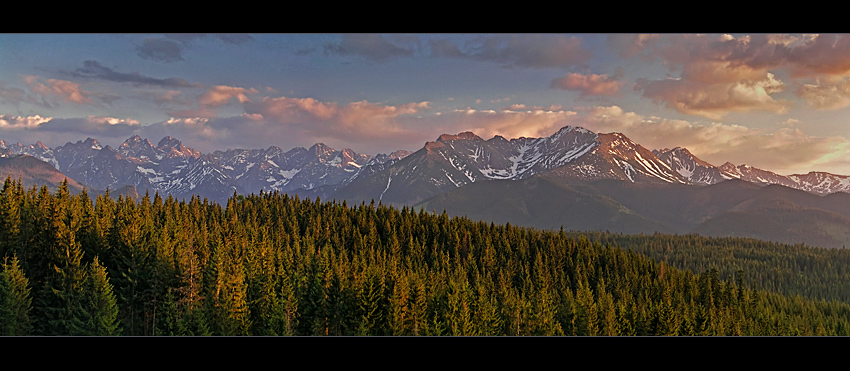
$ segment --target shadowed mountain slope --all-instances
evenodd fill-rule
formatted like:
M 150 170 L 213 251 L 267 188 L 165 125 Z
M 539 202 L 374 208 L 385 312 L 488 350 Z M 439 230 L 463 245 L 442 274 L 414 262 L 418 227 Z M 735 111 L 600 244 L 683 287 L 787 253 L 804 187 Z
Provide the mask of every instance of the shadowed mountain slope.
M 418 206 L 430 211 L 445 212 L 453 216 L 466 216 L 474 220 L 482 220 L 548 229 L 583 230 L 603 230 L 622 233 L 700 233 L 708 236 L 725 237 L 729 236 L 754 238 L 785 243 L 803 243 L 822 247 L 839 248 L 850 244 L 850 197 L 840 195 L 822 196 L 778 185 L 761 186 L 736 179 L 707 186 L 691 186 L 676 184 L 644 184 L 610 180 L 587 182 L 574 181 L 568 185 L 558 182 L 557 177 L 538 176 L 527 180 L 511 182 L 489 182 L 462 187 L 427 200 Z

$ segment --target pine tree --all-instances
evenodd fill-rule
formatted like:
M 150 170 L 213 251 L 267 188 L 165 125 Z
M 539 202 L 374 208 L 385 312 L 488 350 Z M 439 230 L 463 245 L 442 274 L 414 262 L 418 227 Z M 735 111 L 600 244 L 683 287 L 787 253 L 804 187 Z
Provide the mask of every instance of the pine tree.
M 28 281 L 20 267 L 17 257 L 13 256 L 11 260 L 5 258 L 3 264 L 3 269 L 0 273 L 0 336 L 29 335 L 31 327 L 30 318 L 30 312 L 32 303 Z
M 360 320 L 357 330 L 357 335 L 382 335 L 382 326 L 385 322 L 385 318 L 382 304 L 384 283 L 383 278 L 377 273 L 370 269 L 360 286 L 358 295 L 359 303 Z
M 20 189 L 19 184 L 12 182 L 8 176 L 0 193 L 0 256 L 9 256 L 11 252 L 18 255 L 17 247 L 17 243 L 20 233 Z
M 85 287 L 86 301 L 84 307 L 86 315 L 84 334 L 88 335 L 103 336 L 113 336 L 120 334 L 118 315 L 119 310 L 116 298 L 113 292 L 113 287 L 109 280 L 105 267 L 100 264 L 98 257 L 95 257 L 93 262 L 89 266 L 89 270 Z
M 576 335 L 583 336 L 594 336 L 598 334 L 598 313 L 597 304 L 595 300 L 591 289 L 585 280 L 580 280 L 576 291 L 577 317 L 575 322 L 576 326 Z
M 43 327 L 40 332 L 45 335 L 78 335 L 85 326 L 84 322 L 85 314 L 83 307 L 84 299 L 84 285 L 87 274 L 86 270 L 82 263 L 83 253 L 69 224 L 67 184 L 63 183 L 64 187 L 60 187 L 53 202 L 53 211 L 50 219 L 52 236 L 51 240 L 52 250 L 49 263 L 53 269 L 45 280 L 38 306 L 42 312 Z

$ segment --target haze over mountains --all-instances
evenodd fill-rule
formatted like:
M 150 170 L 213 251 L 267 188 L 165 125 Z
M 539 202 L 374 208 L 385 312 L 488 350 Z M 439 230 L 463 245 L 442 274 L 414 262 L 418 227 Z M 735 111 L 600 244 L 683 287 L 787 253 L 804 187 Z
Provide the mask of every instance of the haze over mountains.
M 786 176 L 745 165 L 724 164 L 716 166 L 701 160 L 684 148 L 649 150 L 620 133 L 595 133 L 579 127 L 566 126 L 549 137 L 508 139 L 498 136 L 485 140 L 470 132 L 443 135 L 414 152 L 398 151 L 391 154 L 365 155 L 349 149 L 336 150 L 318 142 L 309 148 L 230 149 L 203 154 L 168 136 L 156 144 L 135 135 L 116 148 L 102 145 L 94 138 L 50 148 L 40 142 L 30 145 L 0 143 L 0 173 L 20 177 L 22 173 L 5 170 L 8 162 L 28 155 L 52 165 L 56 170 L 92 190 L 103 190 L 134 186 L 140 195 L 146 191 L 188 200 L 193 194 L 222 204 L 235 193 L 246 194 L 274 190 L 304 197 L 413 206 L 472 218 L 547 228 L 598 229 L 629 233 L 699 233 L 722 236 L 734 235 L 839 248 L 850 243 L 850 193 L 850 176 L 816 172 Z

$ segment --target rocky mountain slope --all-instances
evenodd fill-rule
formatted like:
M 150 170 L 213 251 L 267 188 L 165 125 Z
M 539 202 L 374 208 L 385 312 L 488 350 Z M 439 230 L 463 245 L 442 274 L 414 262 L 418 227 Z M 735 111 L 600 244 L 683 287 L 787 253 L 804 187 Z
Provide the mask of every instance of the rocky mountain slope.
M 499 136 L 486 140 L 470 132 L 442 135 L 415 152 L 399 151 L 390 154 L 366 155 L 347 149 L 337 150 L 320 143 L 307 148 L 300 147 L 286 150 L 274 146 L 264 149 L 228 149 L 205 154 L 186 146 L 176 138 L 164 137 L 155 145 L 147 139 L 134 135 L 116 148 L 104 146 L 92 138 L 51 148 L 40 142 L 31 145 L 0 143 L 0 158 L 27 154 L 51 164 L 60 171 L 78 182 L 94 189 L 116 189 L 127 185 L 134 186 L 141 194 L 145 191 L 187 199 L 195 194 L 221 203 L 235 193 L 256 193 L 261 190 L 294 193 L 307 197 L 337 198 L 358 202 L 373 200 L 398 205 L 413 205 L 435 196 L 476 182 L 500 180 L 516 181 L 542 175 L 564 184 L 605 180 L 616 180 L 637 184 L 678 184 L 696 186 L 712 185 L 732 179 L 739 179 L 763 186 L 773 184 L 823 195 L 838 192 L 850 192 L 850 177 L 820 172 L 785 176 L 746 165 L 723 164 L 718 167 L 701 160 L 684 148 L 649 150 L 620 133 L 595 133 L 579 127 L 566 126 L 548 137 L 507 139 Z

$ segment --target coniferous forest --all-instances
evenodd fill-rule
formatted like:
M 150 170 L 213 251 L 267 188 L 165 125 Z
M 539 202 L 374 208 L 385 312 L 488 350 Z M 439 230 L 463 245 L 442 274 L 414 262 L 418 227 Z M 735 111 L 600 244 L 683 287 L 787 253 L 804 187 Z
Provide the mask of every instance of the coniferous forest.
M 20 183 L 7 178 L 0 196 L 0 335 L 386 335 L 390 336 L 481 335 L 850 335 L 850 279 L 845 267 L 850 255 L 844 250 L 829 250 L 740 239 L 710 239 L 697 236 L 626 236 L 595 232 L 546 231 L 469 220 L 406 207 L 400 209 L 373 203 L 354 205 L 336 201 L 309 200 L 277 193 L 231 197 L 225 206 L 195 198 L 180 201 L 149 194 L 138 200 L 104 194 L 91 199 L 85 191 L 72 195 L 65 184 L 52 193 L 46 187 L 25 189 Z

